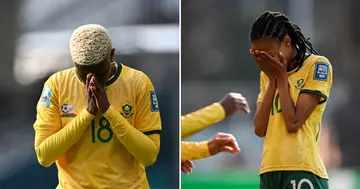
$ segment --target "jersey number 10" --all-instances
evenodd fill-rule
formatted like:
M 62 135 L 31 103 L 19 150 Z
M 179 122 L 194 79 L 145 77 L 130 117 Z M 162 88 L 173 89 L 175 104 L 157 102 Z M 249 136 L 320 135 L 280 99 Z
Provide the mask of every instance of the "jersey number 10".
M 104 117 L 101 117 L 99 120 L 99 126 L 100 126 L 96 131 L 95 128 L 95 120 L 92 121 L 91 134 L 92 143 L 95 143 L 96 139 L 97 138 L 100 142 L 105 143 L 109 142 L 111 140 L 113 136 L 113 132 L 111 128 L 110 129 L 110 124 L 108 120 Z M 107 138 L 103 138 L 101 134 L 103 132 L 108 132 L 108 136 Z M 95 136 L 96 134 L 96 138 Z
M 271 115 L 273 116 L 275 112 L 276 109 L 276 113 L 281 113 L 282 111 L 282 110 L 279 103 L 279 94 L 278 92 L 275 96 L 275 97 L 272 104 L 271 111 Z

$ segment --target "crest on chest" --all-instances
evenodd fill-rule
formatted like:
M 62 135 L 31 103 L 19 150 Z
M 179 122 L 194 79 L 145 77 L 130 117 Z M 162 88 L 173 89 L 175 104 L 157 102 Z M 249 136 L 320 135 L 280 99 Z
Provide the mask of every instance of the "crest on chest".
M 133 107 L 131 105 L 127 104 L 126 104 L 122 106 L 122 110 L 121 115 L 126 118 L 131 118 L 133 115 Z
M 301 90 L 303 88 L 304 84 L 304 79 L 300 78 L 296 80 L 295 88 L 298 90 Z

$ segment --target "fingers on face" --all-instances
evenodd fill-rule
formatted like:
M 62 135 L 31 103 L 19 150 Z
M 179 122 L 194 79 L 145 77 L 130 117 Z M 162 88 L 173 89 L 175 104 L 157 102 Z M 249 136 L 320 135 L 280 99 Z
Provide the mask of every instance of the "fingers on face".
M 283 52 L 279 52 L 279 56 L 281 63 L 286 64 L 286 62 L 285 58 L 282 53 Z
M 265 51 L 261 51 L 260 50 L 259 55 L 262 59 L 267 60 L 265 61 L 269 63 L 274 61 L 275 59 L 266 52 Z
M 255 51 L 252 49 L 248 50 L 250 51 L 250 53 L 254 59 L 256 61 L 257 61 L 257 57 Z
M 85 85 L 86 91 L 87 92 L 91 92 L 91 89 L 90 88 L 92 75 L 90 72 L 88 75 L 87 73 Z
M 95 94 L 97 93 L 96 88 L 97 90 L 97 84 L 98 86 L 97 82 L 98 84 L 96 77 L 97 76 L 91 75 L 90 77 L 90 81 L 89 86 L 90 90 Z
M 272 65 L 270 66 L 274 65 L 278 66 L 283 67 L 285 62 L 284 62 L 285 60 L 283 56 L 282 56 L 280 56 L 280 53 L 283 54 L 280 52 L 279 51 L 279 55 L 280 61 L 275 58 L 267 53 L 265 52 L 261 52 L 261 54 L 263 54 L 267 61 L 271 63 L 270 65 Z

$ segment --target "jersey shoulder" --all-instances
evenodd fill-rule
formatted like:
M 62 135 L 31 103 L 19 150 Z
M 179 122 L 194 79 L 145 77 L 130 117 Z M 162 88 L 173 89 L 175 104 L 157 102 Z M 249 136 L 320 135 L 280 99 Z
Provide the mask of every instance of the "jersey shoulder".
M 332 66 L 329 60 L 324 56 L 318 55 L 313 55 L 313 54 L 309 56 L 305 61 L 304 66 L 310 68 L 317 64 L 324 65 L 325 65 L 330 68 L 332 68 Z
M 68 69 L 56 72 L 49 77 L 46 82 L 46 85 L 52 87 L 53 87 L 57 86 L 61 84 L 64 85 L 64 82 L 73 76 L 75 73 L 74 67 Z
M 329 79 L 332 80 L 332 76 L 333 70 L 332 66 L 330 62 L 325 56 L 317 55 L 310 55 L 306 60 L 303 65 L 303 67 L 299 70 L 299 74 L 305 76 L 303 77 L 308 77 L 313 79 L 311 80 L 324 81 L 328 81 Z
M 132 80 L 133 83 L 137 85 L 148 84 L 150 82 L 151 84 L 151 82 L 148 76 L 143 72 L 139 70 L 132 68 L 128 66 L 122 65 L 123 79 L 126 83 L 127 82 L 131 80 Z

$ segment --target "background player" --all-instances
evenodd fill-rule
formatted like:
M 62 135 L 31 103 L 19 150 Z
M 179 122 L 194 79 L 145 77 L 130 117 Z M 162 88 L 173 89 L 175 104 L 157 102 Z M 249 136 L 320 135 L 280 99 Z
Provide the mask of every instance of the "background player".
M 299 27 L 293 23 L 282 13 L 267 11 L 255 20 L 251 30 L 250 37 L 252 48 L 250 52 L 261 69 L 260 80 L 260 92 L 257 102 L 257 110 L 254 118 L 255 134 L 264 138 L 263 151 L 260 169 L 260 188 L 264 189 L 287 188 L 307 188 L 328 189 L 328 178 L 326 170 L 319 153 L 319 135 L 322 116 L 325 109 L 332 84 L 332 67 L 328 60 L 317 53 L 310 42 L 303 35 Z
M 55 161 L 58 169 L 59 179 L 58 188 L 142 188 L 149 188 L 144 167 L 152 165 L 155 161 L 159 152 L 161 123 L 156 95 L 150 79 L 143 73 L 116 62 L 112 62 L 114 51 L 108 30 L 99 25 L 84 25 L 75 30 L 70 41 L 70 51 L 75 67 L 54 74 L 46 81 L 41 98 L 37 107 L 37 119 L 34 125 L 35 133 L 35 148 L 38 159 L 41 165 L 48 167 Z
M 223 120 L 227 116 L 229 116 L 238 111 L 242 110 L 246 112 L 246 113 L 250 113 L 250 109 L 246 100 L 241 94 L 237 93 L 228 93 L 225 97 L 218 102 L 201 109 L 195 112 L 182 116 L 181 120 L 182 136 L 182 140 L 218 122 Z M 241 151 L 238 145 L 234 136 L 230 134 L 226 133 L 218 133 L 213 139 L 209 141 L 199 142 L 181 142 L 181 158 L 182 164 L 181 168 L 183 172 L 188 173 L 193 169 L 193 164 L 190 160 L 200 159 L 208 157 L 216 154 L 222 152 L 237 153 Z

